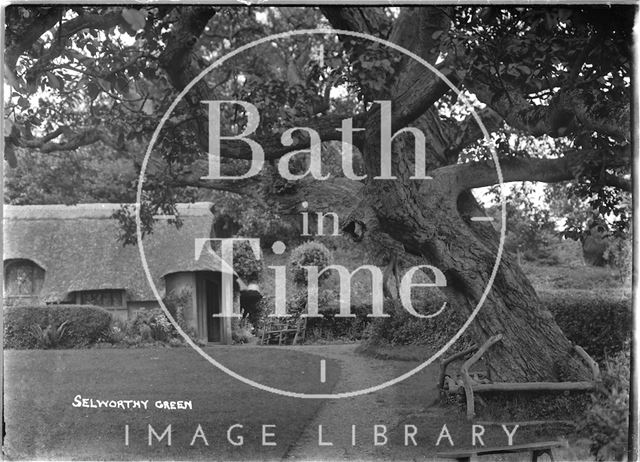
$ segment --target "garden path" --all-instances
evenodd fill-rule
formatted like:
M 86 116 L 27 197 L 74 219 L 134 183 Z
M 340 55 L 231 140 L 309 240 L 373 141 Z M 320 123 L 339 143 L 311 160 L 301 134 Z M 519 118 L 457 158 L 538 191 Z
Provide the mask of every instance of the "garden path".
M 402 445 L 404 436 L 399 436 L 396 427 L 409 416 L 429 413 L 428 407 L 439 397 L 436 387 L 438 368 L 437 364 L 433 364 L 403 382 L 365 395 L 347 398 L 326 400 L 312 421 L 306 426 L 297 442 L 289 448 L 284 460 L 397 460 L 397 446 Z M 340 376 L 333 393 L 352 391 L 370 387 L 394 378 L 419 364 L 414 362 L 375 359 L 356 354 L 357 344 L 341 345 L 317 345 L 289 347 L 303 352 L 337 360 L 340 365 Z M 389 444 L 378 446 L 374 445 L 374 425 L 386 425 Z M 319 446 L 319 426 L 322 426 L 322 441 L 331 442 L 332 446 Z M 353 425 L 356 429 L 356 445 L 352 444 Z

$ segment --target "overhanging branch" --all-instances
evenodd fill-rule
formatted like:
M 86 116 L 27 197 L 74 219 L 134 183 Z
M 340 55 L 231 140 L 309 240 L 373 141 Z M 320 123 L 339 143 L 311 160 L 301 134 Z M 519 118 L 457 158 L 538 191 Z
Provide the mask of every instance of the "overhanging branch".
M 585 156 L 593 155 L 596 151 L 578 150 L 573 150 L 558 158 L 516 158 L 500 160 L 500 167 L 504 183 L 519 181 L 533 181 L 551 183 L 573 180 L 580 175 L 582 161 Z M 435 177 L 447 177 L 451 179 L 450 183 L 457 185 L 456 189 L 459 191 L 496 185 L 499 181 L 497 170 L 493 161 L 479 161 L 447 166 L 437 169 L 431 174 Z M 623 178 L 608 174 L 601 176 L 600 181 L 605 184 L 629 191 L 631 190 L 631 182 Z M 629 166 L 630 154 L 627 149 L 622 155 L 616 157 L 614 162 L 607 163 L 605 167 L 612 168 Z
M 122 149 L 124 146 L 119 146 L 112 136 L 96 128 L 86 129 L 73 133 L 69 127 L 60 127 L 53 132 L 42 137 L 27 139 L 19 137 L 12 137 L 6 141 L 20 147 L 35 149 L 43 153 L 49 153 L 59 151 L 71 151 L 83 146 L 91 145 L 98 142 L 102 142 L 107 145 L 115 149 Z M 53 141 L 63 134 L 66 139 L 62 141 Z
M 442 79 L 411 58 L 405 56 L 392 90 L 393 109 L 391 125 L 394 131 L 406 126 L 418 118 L 450 89 Z M 428 62 L 435 62 L 438 55 L 438 40 L 433 38 L 436 31 L 446 31 L 450 20 L 442 7 L 420 7 L 404 9 L 390 31 L 389 40 L 416 54 Z M 381 10 L 373 8 L 349 7 L 326 7 L 321 10 L 335 28 L 365 33 L 375 36 L 385 38 L 389 27 L 388 21 Z M 378 118 L 379 107 L 374 105 L 368 116 Z M 455 73 L 446 71 L 445 75 L 452 80 L 456 80 Z M 347 48 L 349 42 L 345 39 Z
M 12 24 L 7 23 L 6 32 L 7 47 L 5 55 L 5 66 L 13 72 L 15 68 L 18 58 L 35 43 L 44 33 L 52 28 L 59 20 L 65 7 L 43 7 L 34 11 L 34 20 L 23 29 L 15 30 Z M 17 5 L 15 5 L 9 8 L 17 8 Z
M 524 131 L 534 136 L 548 135 L 554 137 L 570 135 L 579 126 L 622 141 L 630 139 L 630 114 L 628 109 L 622 109 L 616 112 L 612 107 L 608 107 L 608 115 L 598 114 L 603 108 L 586 102 L 594 97 L 584 91 L 576 90 L 564 90 L 555 95 L 547 105 L 537 105 L 530 102 L 526 96 L 520 90 L 501 80 L 499 86 L 493 76 L 487 74 L 483 75 L 477 69 L 473 74 L 468 76 L 464 81 L 465 86 L 483 102 L 498 112 L 511 127 Z
M 117 26 L 127 26 L 127 23 L 122 14 L 122 9 L 104 14 L 86 14 L 64 22 L 58 30 L 53 32 L 55 39 L 52 40 L 50 48 L 41 55 L 36 57 L 37 61 L 28 71 L 26 75 L 27 81 L 34 81 L 42 72 L 46 71 L 53 61 L 65 51 L 68 45 L 69 38 L 81 31 L 87 29 L 107 30 Z

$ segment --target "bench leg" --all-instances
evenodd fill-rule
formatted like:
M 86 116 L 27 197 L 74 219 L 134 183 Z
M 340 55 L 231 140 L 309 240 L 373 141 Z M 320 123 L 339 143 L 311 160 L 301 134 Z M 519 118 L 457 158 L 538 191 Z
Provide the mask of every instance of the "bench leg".
M 551 461 L 554 462 L 553 454 L 551 449 L 536 449 L 538 450 L 533 450 L 531 454 L 531 461 L 533 462 L 537 462 L 539 456 L 543 455 L 544 454 L 548 454 Z

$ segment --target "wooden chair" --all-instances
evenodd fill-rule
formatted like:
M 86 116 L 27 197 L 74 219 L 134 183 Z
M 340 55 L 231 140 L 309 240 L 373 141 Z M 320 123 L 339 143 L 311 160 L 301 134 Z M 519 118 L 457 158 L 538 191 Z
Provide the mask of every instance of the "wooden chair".
M 290 344 L 294 345 L 303 342 L 306 334 L 306 327 L 307 317 L 293 317 L 291 318 L 270 318 L 264 328 L 261 340 L 261 344 L 275 344 L 282 345 Z

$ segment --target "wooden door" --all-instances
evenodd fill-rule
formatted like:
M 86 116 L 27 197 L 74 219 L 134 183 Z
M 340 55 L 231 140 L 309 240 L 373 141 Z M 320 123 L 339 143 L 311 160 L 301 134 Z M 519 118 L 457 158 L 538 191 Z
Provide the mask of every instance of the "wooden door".
M 220 314 L 221 307 L 220 300 L 219 284 L 210 279 L 205 279 L 204 284 L 207 321 L 207 338 L 209 342 L 221 342 L 221 318 L 212 316 L 215 314 Z

